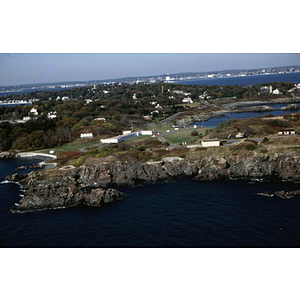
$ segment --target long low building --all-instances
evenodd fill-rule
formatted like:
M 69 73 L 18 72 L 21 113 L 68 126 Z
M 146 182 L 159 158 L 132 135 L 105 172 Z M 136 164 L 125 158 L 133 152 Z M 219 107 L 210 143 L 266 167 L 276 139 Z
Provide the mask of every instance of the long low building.
M 142 135 L 151 135 L 155 133 L 155 131 L 141 131 L 137 132 L 129 131 L 123 131 L 123 135 L 119 135 L 114 137 L 103 139 L 101 139 L 101 142 L 104 143 L 118 143 L 130 138 Z
M 220 146 L 220 140 L 218 139 L 204 139 L 201 141 L 201 145 L 204 147 L 212 147 L 216 146 L 216 147 Z

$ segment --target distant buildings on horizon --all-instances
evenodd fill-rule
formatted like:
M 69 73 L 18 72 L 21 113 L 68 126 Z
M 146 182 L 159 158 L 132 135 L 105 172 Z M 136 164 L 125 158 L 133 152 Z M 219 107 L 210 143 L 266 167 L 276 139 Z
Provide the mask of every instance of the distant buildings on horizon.
M 26 89 L 26 93 L 31 93 L 27 91 L 29 90 L 33 92 L 40 90 L 54 90 L 75 88 L 78 87 L 93 86 L 92 91 L 96 90 L 96 85 L 111 85 L 134 84 L 142 84 L 165 83 L 176 83 L 180 81 L 195 79 L 213 79 L 220 78 L 241 77 L 246 76 L 269 75 L 277 74 L 296 73 L 300 73 L 300 66 L 288 66 L 284 67 L 277 67 L 246 70 L 227 70 L 221 71 L 199 72 L 193 72 L 170 74 L 155 76 L 133 77 L 128 77 L 116 79 L 99 80 L 81 81 L 75 81 L 66 83 L 62 82 L 41 84 L 30 84 L 18 85 L 4 86 L 0 87 L 0 93 L 14 93 L 18 92 L 23 93 Z

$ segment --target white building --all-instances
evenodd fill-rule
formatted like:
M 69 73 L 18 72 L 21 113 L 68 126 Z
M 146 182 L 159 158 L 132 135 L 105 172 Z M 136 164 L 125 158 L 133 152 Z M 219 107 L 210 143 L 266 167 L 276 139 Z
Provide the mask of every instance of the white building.
M 277 89 L 275 89 L 272 93 L 272 94 L 277 95 L 281 94 L 279 93 L 281 92 Z
M 280 130 L 278 131 L 278 135 L 295 135 L 296 133 L 294 129 L 282 129 L 284 130 Z
M 159 111 L 157 110 L 154 111 L 153 112 L 152 110 L 151 115 L 155 114 L 159 114 Z
M 142 130 L 141 132 L 140 130 L 140 135 L 152 135 L 156 133 L 156 131 L 154 130 Z
M 133 132 L 133 130 L 125 130 L 127 131 L 123 131 L 122 134 L 125 135 L 129 134 Z
M 190 97 L 186 97 L 181 101 L 184 103 L 193 103 L 192 99 Z
M 55 111 L 56 112 L 51 112 L 47 114 L 47 116 L 50 120 L 51 119 L 57 118 L 57 112 Z
M 37 116 L 38 114 L 38 112 L 36 108 L 32 108 L 30 111 L 30 114 Z
M 134 132 L 130 130 L 131 131 L 123 131 L 123 134 L 118 136 L 113 137 L 104 139 L 101 139 L 101 142 L 104 143 L 118 143 L 130 138 L 142 135 L 152 135 L 157 132 L 156 131 L 146 130 L 144 131 Z
M 93 120 L 97 121 L 101 121 L 106 122 L 106 119 L 104 118 L 98 117 L 100 118 L 96 118 Z
M 93 138 L 93 133 L 81 133 L 80 138 Z
M 111 138 L 103 139 L 101 139 L 101 142 L 104 143 L 117 143 L 121 142 L 126 139 L 138 136 L 139 134 L 139 132 L 131 132 L 131 133 L 123 135 L 116 136 Z
M 24 119 L 21 121 L 26 122 L 28 121 L 32 118 L 28 116 L 27 116 L 22 118 Z
M 201 141 L 201 145 L 204 147 L 213 147 L 217 146 L 216 147 L 220 146 L 220 140 L 218 139 L 205 139 Z

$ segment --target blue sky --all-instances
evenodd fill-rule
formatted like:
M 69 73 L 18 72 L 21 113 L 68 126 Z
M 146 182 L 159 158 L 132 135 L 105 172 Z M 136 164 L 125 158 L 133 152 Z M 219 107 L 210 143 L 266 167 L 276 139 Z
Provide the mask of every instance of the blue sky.
M 222 54 L 214 53 L 209 54 L 185 53 L 111 53 L 104 54 L 88 53 L 83 54 L 79 53 L 40 53 L 36 54 L 28 53 L 0 53 L 0 86 L 7 85 L 34 83 L 44 83 L 62 81 L 72 81 L 97 80 L 126 77 L 131 76 L 145 76 L 176 73 L 181 72 L 191 72 L 214 71 L 230 69 L 245 69 L 271 67 L 291 65 L 300 65 L 300 54 L 276 53 L 237 54 L 229 53 Z

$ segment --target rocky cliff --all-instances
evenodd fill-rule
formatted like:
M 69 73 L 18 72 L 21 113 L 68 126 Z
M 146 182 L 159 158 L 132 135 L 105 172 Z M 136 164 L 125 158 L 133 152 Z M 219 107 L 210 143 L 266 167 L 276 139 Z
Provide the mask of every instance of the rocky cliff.
M 13 158 L 15 157 L 15 153 L 8 151 L 3 151 L 5 152 L 0 152 L 0 160 L 3 159 L 8 159 Z
M 110 203 L 123 198 L 125 194 L 112 188 L 102 189 L 104 188 L 93 188 L 80 186 L 77 181 L 77 176 L 68 175 L 47 180 L 39 180 L 38 174 L 32 172 L 27 175 L 16 175 L 16 174 L 6 177 L 6 180 L 13 181 L 19 181 L 22 185 L 24 194 L 20 201 L 12 207 L 12 212 L 26 212 L 45 209 L 49 209 L 69 207 L 84 205 L 95 207 L 100 207 L 106 203 Z
M 41 180 L 41 173 L 32 172 L 23 178 L 15 175 L 5 178 L 8 180 L 19 180 L 24 187 L 24 196 L 16 206 L 12 208 L 12 211 L 30 211 L 41 209 L 76 206 L 77 205 L 86 205 L 99 207 L 105 203 L 111 202 L 126 196 L 112 187 L 119 186 L 133 186 L 138 184 L 153 183 L 161 181 L 167 181 L 173 178 L 184 176 L 193 176 L 197 180 L 214 180 L 224 178 L 262 179 L 268 177 L 274 177 L 283 180 L 287 180 L 296 181 L 300 180 L 300 155 L 287 153 L 285 154 L 261 155 L 255 154 L 251 156 L 233 155 L 217 158 L 210 156 L 203 156 L 194 161 L 190 160 L 172 161 L 140 164 L 123 161 L 108 163 L 101 163 L 90 166 L 83 166 L 76 170 L 69 171 L 65 176 L 46 180 Z

